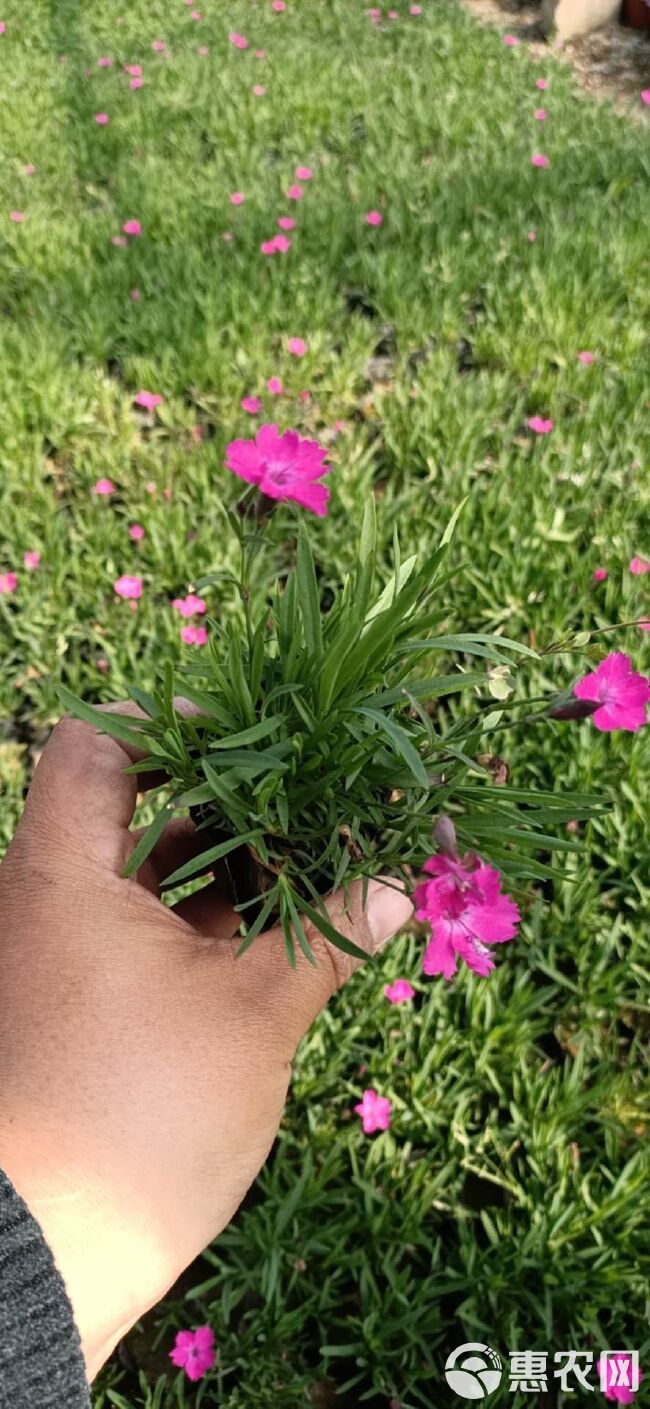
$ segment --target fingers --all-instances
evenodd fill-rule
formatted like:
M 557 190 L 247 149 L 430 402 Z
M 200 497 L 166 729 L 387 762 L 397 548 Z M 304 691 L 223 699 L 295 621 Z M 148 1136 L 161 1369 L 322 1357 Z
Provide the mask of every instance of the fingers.
M 281 930 L 277 928 L 259 936 L 240 960 L 245 992 L 247 975 L 251 985 L 261 993 L 282 1038 L 288 1041 L 291 1053 L 319 1011 L 337 989 L 341 987 L 361 965 L 361 960 L 347 954 L 323 936 L 314 925 L 305 922 L 304 927 L 317 964 L 312 966 L 296 946 L 297 956 L 296 968 L 292 969 L 288 961 Z M 412 903 L 397 882 L 388 877 L 368 882 L 366 907 L 362 905 L 363 885 L 359 881 L 350 887 L 347 905 L 343 892 L 338 892 L 325 901 L 329 919 L 333 925 L 371 958 L 380 953 L 386 943 L 408 923 L 413 913 Z

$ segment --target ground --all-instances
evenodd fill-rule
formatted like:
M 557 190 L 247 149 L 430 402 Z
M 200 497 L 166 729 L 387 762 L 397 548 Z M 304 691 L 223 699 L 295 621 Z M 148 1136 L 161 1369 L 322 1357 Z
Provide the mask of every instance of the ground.
M 648 613 L 648 576 L 629 573 L 630 559 L 649 555 L 650 129 L 586 98 L 553 52 L 508 45 L 449 0 L 422 0 L 420 15 L 397 0 L 398 20 L 372 25 L 363 0 L 289 0 L 279 13 L 263 0 L 214 4 L 134 0 L 122 7 L 10 0 L 4 12 L 0 229 L 3 406 L 0 492 L 3 572 L 17 572 L 17 588 L 0 594 L 2 836 L 10 838 L 32 766 L 57 710 L 58 681 L 91 700 L 123 697 L 128 681 L 150 686 L 166 657 L 192 656 L 170 602 L 203 575 L 230 562 L 219 503 L 237 491 L 223 467 L 225 443 L 259 424 L 239 406 L 244 394 L 261 396 L 264 416 L 321 438 L 332 447 L 332 511 L 314 535 L 324 593 L 352 563 L 363 498 L 376 494 L 387 563 L 394 526 L 408 552 L 430 544 L 466 495 L 453 550 L 460 571 L 441 610 L 444 629 L 497 630 L 542 649 L 577 632 L 606 632 L 577 650 L 550 655 L 519 672 L 517 690 L 534 695 L 569 685 L 609 643 L 648 671 L 650 638 L 636 623 Z M 450 984 L 420 978 L 421 937 L 404 937 L 324 1013 L 300 1051 L 281 1137 L 257 1185 L 231 1227 L 108 1368 L 94 1394 L 95 1409 L 219 1405 L 227 1409 L 370 1404 L 371 1409 L 456 1404 L 441 1375 L 446 1356 L 462 1341 L 553 1351 L 635 1345 L 650 1360 L 647 1314 L 648 1246 L 648 746 L 643 734 L 603 736 L 589 722 L 524 727 L 499 736 L 512 784 L 602 791 L 612 806 L 605 820 L 576 832 L 588 849 L 524 895 L 525 925 L 488 982 L 466 973 Z M 219 1350 L 216 1373 L 197 1390 L 170 1370 L 168 1355 L 177 1328 L 211 1323 Z M 391 1131 L 365 1138 L 351 1109 L 369 1084 L 393 1100 Z M 390 1008 L 382 985 L 400 974 L 417 986 L 413 1004 Z M 260 253 L 283 215 L 297 221 L 286 253 Z M 112 589 L 123 573 L 144 579 L 136 611 Z M 300 164 L 313 169 L 299 200 L 286 196 Z M 142 388 L 165 398 L 153 413 L 133 405 Z M 215 587 L 209 613 L 229 610 L 225 585 Z M 534 415 L 554 421 L 551 433 L 536 436 L 527 425 Z M 290 336 L 308 343 L 301 359 L 288 352 Z M 553 1380 L 542 1405 L 561 1405 Z M 40 567 L 24 566 L 23 553 L 38 551 Z

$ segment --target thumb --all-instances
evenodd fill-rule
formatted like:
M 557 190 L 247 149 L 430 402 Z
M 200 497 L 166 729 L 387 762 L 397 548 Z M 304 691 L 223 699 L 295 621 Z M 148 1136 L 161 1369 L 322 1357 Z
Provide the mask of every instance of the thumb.
M 281 928 L 277 927 L 259 936 L 240 961 L 245 990 L 248 983 L 260 984 L 266 1006 L 283 1037 L 289 1037 L 294 1047 L 307 1030 L 317 1014 L 335 992 L 347 982 L 363 961 L 345 952 L 321 934 L 317 927 L 303 918 L 303 926 L 316 963 L 311 964 L 296 945 L 296 968 L 289 964 Z M 363 903 L 363 883 L 359 881 L 350 886 L 347 895 L 340 891 L 327 898 L 325 904 L 330 923 L 372 959 L 412 918 L 413 906 L 400 883 L 389 876 L 368 882 L 365 907 Z

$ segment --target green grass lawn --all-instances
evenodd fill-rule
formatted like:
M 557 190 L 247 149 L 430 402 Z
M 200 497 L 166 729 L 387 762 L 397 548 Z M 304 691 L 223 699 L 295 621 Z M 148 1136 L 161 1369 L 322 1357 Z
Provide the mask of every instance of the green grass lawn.
M 373 28 L 362 0 L 290 0 L 279 15 L 266 0 L 199 0 L 200 21 L 178 0 L 82 5 L 75 0 L 7 0 L 0 46 L 0 376 L 0 572 L 17 571 L 17 591 L 1 595 L 0 764 L 2 838 L 10 837 L 60 681 L 90 701 L 124 696 L 128 681 L 150 688 L 164 659 L 188 656 L 170 600 L 231 559 L 219 505 L 238 491 L 223 465 L 226 442 L 272 419 L 332 443 L 331 513 L 313 535 L 325 592 L 353 562 L 363 499 L 375 490 L 387 565 L 395 524 L 406 551 L 431 546 L 461 498 L 469 495 L 452 550 L 464 570 L 450 587 L 446 628 L 503 633 L 542 648 L 575 632 L 616 627 L 605 639 L 649 670 L 650 637 L 628 623 L 650 613 L 649 578 L 628 573 L 632 555 L 650 556 L 650 130 L 641 110 L 623 120 L 579 95 L 565 66 L 505 46 L 448 0 L 422 0 L 422 11 Z M 650 1219 L 648 750 L 646 736 L 599 735 L 590 722 L 507 732 L 500 747 L 516 785 L 606 791 L 613 810 L 589 829 L 590 856 L 562 862 L 564 876 L 528 891 L 522 935 L 487 982 L 465 972 L 453 983 L 419 981 L 420 940 L 404 938 L 325 1012 L 302 1047 L 280 1140 L 244 1210 L 132 1344 L 140 1371 L 113 1364 L 96 1390 L 95 1409 L 219 1405 L 226 1409 L 458 1405 L 441 1376 L 446 1355 L 464 1340 L 485 1341 L 500 1350 L 639 1347 L 648 1369 L 637 1403 L 650 1405 Z M 165 1367 L 176 1329 L 209 1321 L 217 1335 L 218 1371 L 197 1390 Z M 525 666 L 522 694 L 569 686 L 586 662 L 566 652 Z M 368 1083 L 393 1099 L 392 1130 L 368 1140 L 350 1110 Z M 403 974 L 419 987 L 414 1006 L 390 1008 L 382 984 Z M 145 579 L 137 611 L 114 596 L 112 582 L 125 572 Z M 260 254 L 282 215 L 296 219 L 286 254 Z M 165 397 L 155 417 L 135 411 L 132 398 L 143 387 Z M 300 202 L 285 197 L 299 164 L 313 168 Z M 289 550 L 281 514 L 273 531 L 278 566 Z M 143 228 L 121 248 L 111 241 L 132 218 Z M 132 91 L 123 64 L 141 64 L 144 86 Z M 239 409 L 244 394 L 263 398 L 261 418 Z M 527 430 L 534 414 L 556 422 L 546 437 Z M 225 588 L 210 589 L 210 612 L 228 610 Z M 288 337 L 308 342 L 304 358 L 289 355 Z M 230 29 L 250 38 L 245 53 L 227 41 Z M 101 477 L 116 487 L 109 499 L 92 492 Z M 22 566 L 28 550 L 42 553 L 37 572 Z M 552 1378 L 544 1406 L 562 1405 Z M 549 169 L 532 167 L 534 152 L 550 156 Z M 385 217 L 376 229 L 363 219 L 374 208 Z M 531 1403 L 504 1387 L 502 1403 Z M 281 397 L 265 390 L 270 377 L 282 379 Z

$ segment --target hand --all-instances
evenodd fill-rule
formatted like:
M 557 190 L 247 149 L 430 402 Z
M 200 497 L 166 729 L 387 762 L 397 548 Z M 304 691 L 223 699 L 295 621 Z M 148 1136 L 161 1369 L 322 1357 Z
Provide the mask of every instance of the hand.
M 135 880 L 119 876 L 137 835 L 130 831 L 138 784 L 124 769 L 132 759 L 122 746 L 84 723 L 66 719 L 56 727 L 38 766 L 16 835 L 0 869 L 0 1161 L 43 1229 L 70 1295 L 90 1378 L 95 1374 L 127 1329 L 168 1290 L 181 1272 L 228 1223 L 268 1154 L 280 1121 L 295 1047 L 320 1009 L 357 965 L 308 927 L 317 967 L 299 955 L 296 971 L 289 968 L 280 932 L 271 929 L 237 960 L 236 917 L 217 880 L 171 910 L 159 899 L 160 880 L 201 849 L 190 821 L 173 822 Z M 335 924 L 371 954 L 408 921 L 413 907 L 404 895 L 377 882 L 370 883 L 365 914 L 356 888 L 347 915 L 340 894 L 328 902 Z

